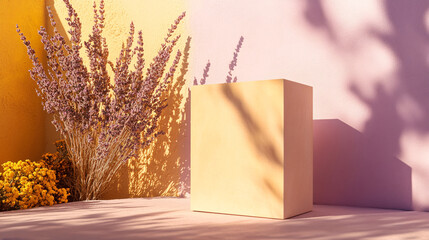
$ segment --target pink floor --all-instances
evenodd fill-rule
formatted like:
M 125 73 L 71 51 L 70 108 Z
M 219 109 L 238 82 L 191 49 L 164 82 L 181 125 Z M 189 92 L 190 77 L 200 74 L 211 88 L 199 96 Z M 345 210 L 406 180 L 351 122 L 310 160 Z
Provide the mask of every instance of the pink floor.
M 0 213 L 0 240 L 48 239 L 199 239 L 203 240 L 208 239 L 327 239 L 331 240 L 340 239 L 429 239 L 429 213 L 408 211 L 400 211 L 318 205 L 314 207 L 314 211 L 288 220 L 278 220 L 206 213 L 189 211 L 190 199 L 154 198 L 152 199 L 129 199 L 77 202 L 47 207 L 6 212 Z

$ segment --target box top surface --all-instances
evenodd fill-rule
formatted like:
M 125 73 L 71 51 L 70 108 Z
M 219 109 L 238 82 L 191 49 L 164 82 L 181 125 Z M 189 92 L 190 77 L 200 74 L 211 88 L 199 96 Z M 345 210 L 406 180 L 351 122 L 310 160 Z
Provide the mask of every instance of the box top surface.
M 193 85 L 192 88 L 198 88 L 202 87 L 215 86 L 227 84 L 241 84 L 258 83 L 270 81 L 282 81 L 287 82 L 293 84 L 295 84 L 310 88 L 314 88 L 313 87 L 308 85 L 293 81 L 286 79 L 269 79 L 267 80 L 263 80 L 247 81 L 231 83 L 217 83 L 201 85 Z

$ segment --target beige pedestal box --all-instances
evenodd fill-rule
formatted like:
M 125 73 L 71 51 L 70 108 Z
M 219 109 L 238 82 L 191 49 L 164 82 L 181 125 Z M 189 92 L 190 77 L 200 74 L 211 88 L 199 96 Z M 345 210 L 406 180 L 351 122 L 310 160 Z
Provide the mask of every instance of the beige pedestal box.
M 191 90 L 191 210 L 200 211 L 283 219 L 311 211 L 313 199 L 313 156 L 312 87 L 281 79 L 260 81 L 193 86 Z

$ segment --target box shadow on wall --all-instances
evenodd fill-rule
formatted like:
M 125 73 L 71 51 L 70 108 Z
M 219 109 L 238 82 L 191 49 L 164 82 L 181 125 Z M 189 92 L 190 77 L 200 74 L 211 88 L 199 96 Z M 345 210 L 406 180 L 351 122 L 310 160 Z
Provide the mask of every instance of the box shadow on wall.
M 365 207 L 385 208 L 411 210 L 412 208 L 412 171 L 410 167 L 394 156 L 369 140 L 365 135 L 338 119 L 326 119 L 322 120 L 314 120 L 314 204 L 343 205 Z

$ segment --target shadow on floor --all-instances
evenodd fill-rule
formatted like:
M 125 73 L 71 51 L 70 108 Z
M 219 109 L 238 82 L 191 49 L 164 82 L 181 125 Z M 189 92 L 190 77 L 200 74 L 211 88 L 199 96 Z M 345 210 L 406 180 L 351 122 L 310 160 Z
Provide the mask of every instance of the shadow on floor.
M 279 220 L 193 212 L 189 211 L 189 199 L 137 199 L 126 200 L 89 202 L 90 208 L 83 208 L 88 202 L 80 202 L 78 208 L 72 204 L 64 204 L 64 208 L 44 208 L 37 212 L 32 213 L 27 210 L 0 214 L 0 239 L 149 239 L 343 239 L 347 240 L 368 238 L 375 239 L 425 239 L 429 234 L 429 225 L 428 214 L 423 212 L 401 211 L 328 206 L 316 206 L 313 212 L 290 219 L 284 220 Z

